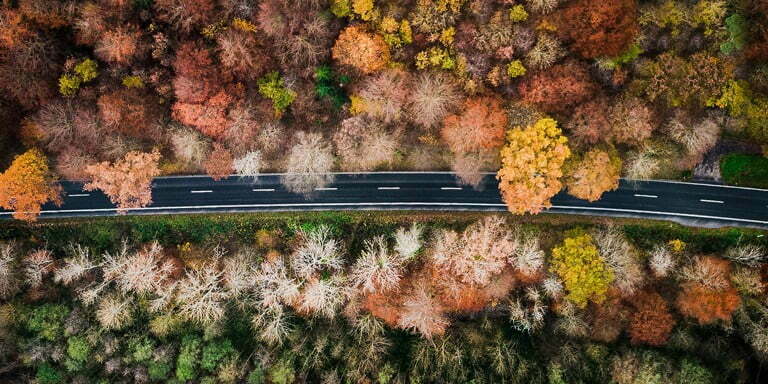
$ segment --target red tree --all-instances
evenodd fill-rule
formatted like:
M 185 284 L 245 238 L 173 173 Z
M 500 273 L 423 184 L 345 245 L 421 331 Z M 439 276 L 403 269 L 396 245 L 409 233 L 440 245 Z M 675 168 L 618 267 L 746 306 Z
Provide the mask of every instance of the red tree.
M 228 176 L 233 173 L 233 158 L 231 152 L 219 143 L 213 143 L 213 149 L 206 160 L 203 164 L 207 174 L 215 181 L 218 181 Z
M 157 100 L 149 94 L 137 89 L 123 89 L 100 96 L 97 103 L 102 121 L 106 126 L 133 137 L 158 139 L 161 133 L 156 128 L 156 123 L 162 116 Z
M 604 56 L 616 56 L 626 49 L 638 32 L 637 13 L 637 0 L 575 0 L 568 3 L 559 14 L 556 24 L 561 38 L 572 41 L 571 48 L 585 58 L 594 58 Z
M 101 37 L 97 40 L 94 52 L 98 58 L 104 61 L 112 63 L 125 65 L 129 64 L 137 54 L 139 50 L 139 46 L 140 32 L 133 28 L 127 27 L 119 27 L 104 32 Z
M 575 61 L 570 61 L 563 64 L 556 65 L 545 71 L 536 73 L 526 78 L 519 84 L 518 89 L 523 100 L 528 103 L 536 105 L 546 112 L 566 112 L 573 106 L 590 98 L 596 90 L 596 86 L 591 80 L 585 65 Z
M 498 97 L 481 97 L 466 100 L 461 114 L 447 116 L 444 121 L 444 126 L 441 132 L 443 138 L 454 152 L 460 153 L 492 148 L 500 146 L 504 143 L 504 135 L 507 122 L 507 116 Z
M 660 346 L 665 344 L 671 332 L 675 325 L 676 321 L 670 312 L 668 303 L 657 293 L 653 292 L 643 292 L 636 296 L 633 301 L 636 311 L 630 316 L 629 333 L 633 344 L 646 344 L 656 346 Z

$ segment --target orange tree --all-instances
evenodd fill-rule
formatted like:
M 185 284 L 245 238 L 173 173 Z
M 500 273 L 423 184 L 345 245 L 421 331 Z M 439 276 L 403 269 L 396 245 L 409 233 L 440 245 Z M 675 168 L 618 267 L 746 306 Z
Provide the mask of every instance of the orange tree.
M 669 306 L 665 299 L 655 292 L 643 292 L 635 297 L 632 301 L 636 311 L 630 316 L 629 331 L 632 344 L 647 344 L 655 346 L 660 346 L 665 344 L 671 332 L 675 325 L 676 321 L 672 314 L 670 313 Z
M 510 212 L 517 214 L 532 213 L 539 213 L 543 208 L 551 205 L 550 198 L 561 190 L 562 165 L 571 153 L 567 145 L 567 138 L 562 135 L 556 121 L 550 118 L 542 118 L 529 127 L 511 129 L 507 134 L 507 143 L 501 150 L 502 166 L 497 175 L 502 196 Z
M 119 213 L 128 209 L 142 207 L 151 203 L 151 185 L 152 179 L 160 174 L 158 164 L 160 157 L 160 153 L 156 150 L 151 153 L 145 153 L 133 151 L 128 153 L 121 159 L 112 164 L 104 162 L 88 166 L 85 170 L 92 180 L 84 186 L 85 190 L 91 191 L 97 189 L 102 190 L 118 208 Z
M 380 35 L 364 31 L 361 26 L 351 26 L 342 31 L 335 43 L 332 50 L 333 59 L 344 65 L 348 65 L 358 70 L 364 74 L 369 74 L 384 68 L 388 61 L 390 55 L 388 46 L 384 40 Z
M 614 190 L 618 188 L 622 162 L 618 155 L 615 151 L 606 151 L 599 149 L 592 149 L 569 164 L 567 173 L 566 184 L 568 193 L 578 198 L 590 201 L 598 200 L 604 192 Z
M 41 206 L 50 201 L 57 205 L 61 203 L 59 186 L 55 184 L 55 180 L 49 168 L 45 155 L 37 149 L 31 149 L 15 158 L 11 165 L 4 173 L 0 174 L 0 207 L 15 211 L 13 217 L 20 220 L 35 221 L 40 212 Z

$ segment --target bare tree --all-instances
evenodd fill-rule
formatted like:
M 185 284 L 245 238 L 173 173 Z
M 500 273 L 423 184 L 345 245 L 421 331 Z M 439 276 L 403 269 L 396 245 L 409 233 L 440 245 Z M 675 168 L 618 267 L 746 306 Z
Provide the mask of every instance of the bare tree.
M 329 278 L 313 279 L 304 284 L 303 288 L 299 297 L 299 310 L 322 316 L 328 318 L 334 317 L 345 300 L 343 281 L 337 274 Z
M 651 252 L 648 260 L 649 266 L 655 276 L 661 278 L 665 277 L 675 269 L 675 261 L 672 253 L 670 249 L 663 245 L 657 245 Z
M 98 267 L 93 261 L 90 254 L 90 249 L 79 244 L 72 244 L 69 248 L 70 257 L 64 260 L 65 264 L 61 268 L 57 269 L 54 275 L 54 280 L 65 285 L 69 285 L 78 280 L 90 271 Z
M 444 308 L 437 299 L 433 296 L 429 287 L 423 282 L 419 282 L 415 287 L 403 304 L 403 311 L 397 325 L 405 329 L 410 329 L 420 333 L 425 337 L 429 339 L 436 335 L 443 334 L 449 323 L 444 314 Z
M 4 243 L 0 245 L 0 298 L 7 298 L 14 294 L 18 288 L 18 282 L 15 275 L 16 251 L 15 243 Z
M 725 257 L 735 262 L 750 266 L 756 266 L 766 260 L 766 252 L 762 247 L 755 245 L 749 244 L 731 248 L 726 251 Z
M 225 301 L 229 296 L 222 286 L 222 277 L 223 273 L 210 266 L 201 269 L 188 271 L 188 275 L 179 285 L 176 300 L 179 305 L 179 313 L 184 317 L 188 319 L 205 325 L 209 325 L 219 320 L 224 316 L 225 310 Z
M 252 320 L 253 328 L 259 331 L 260 338 L 266 342 L 273 345 L 281 343 L 292 330 L 288 321 L 288 316 L 282 306 L 276 306 L 278 307 L 271 308 L 271 307 L 257 313 Z
M 171 146 L 176 157 L 179 160 L 190 170 L 198 170 L 202 168 L 202 163 L 207 157 L 210 150 L 210 144 L 195 130 L 184 127 L 176 129 L 171 133 L 170 138 Z
M 329 173 L 333 168 L 334 158 L 331 149 L 323 140 L 322 136 L 317 133 L 311 133 L 299 132 L 297 135 L 298 143 L 292 147 L 288 154 L 286 172 L 282 179 L 283 183 L 289 191 L 306 195 L 310 194 L 317 188 L 323 187 L 333 182 L 334 176 Z
M 363 292 L 369 293 L 389 290 L 396 287 L 400 281 L 403 271 L 403 262 L 405 259 L 390 251 L 385 239 L 382 235 L 366 241 L 361 255 L 352 267 L 351 276 L 351 280 L 354 286 L 361 288 Z
M 124 260 L 116 260 L 112 263 L 118 268 L 113 270 L 118 287 L 124 292 L 134 292 L 138 294 L 144 294 L 159 290 L 163 283 L 167 278 L 171 271 L 172 266 L 167 263 L 161 264 L 162 254 L 163 249 L 157 241 L 147 245 L 141 250 L 130 255 L 123 254 Z
M 278 258 L 275 260 L 262 262 L 255 274 L 255 282 L 259 296 L 259 302 L 261 306 L 273 310 L 282 309 L 282 303 L 292 302 L 298 297 L 300 284 L 295 279 L 288 275 L 287 268 L 282 258 Z
M 509 304 L 509 314 L 513 327 L 521 331 L 530 332 L 541 329 L 544 324 L 544 319 L 547 311 L 547 307 L 544 303 L 544 296 L 535 288 L 529 286 L 521 297 L 510 299 Z
M 686 266 L 681 270 L 680 275 L 683 279 L 693 281 L 701 284 L 709 289 L 717 291 L 724 289 L 730 286 L 730 268 L 729 261 L 723 259 L 719 259 L 711 256 L 700 256 L 694 259 L 693 263 Z
M 601 255 L 605 260 L 607 265 L 612 269 L 615 275 L 615 279 L 614 283 L 624 295 L 632 295 L 642 283 L 643 277 L 643 273 L 642 268 L 639 262 L 639 257 L 637 252 L 620 231 L 615 227 L 611 226 L 595 234 L 594 238 Z
M 234 256 L 223 261 L 223 275 L 224 285 L 232 296 L 237 296 L 250 291 L 256 286 L 256 271 L 250 266 L 256 261 L 256 252 L 252 247 L 246 246 L 239 250 Z
M 516 268 L 527 275 L 533 275 L 539 272 L 543 268 L 545 257 L 545 252 L 540 248 L 539 238 L 534 235 L 530 234 L 523 237 L 512 257 L 512 262 L 515 267 Z
M 562 296 L 564 292 L 564 288 L 562 282 L 555 276 L 546 277 L 542 283 L 542 287 L 545 294 L 554 299 L 558 299 Z
M 417 223 L 413 223 L 409 229 L 403 228 L 399 228 L 395 233 L 395 250 L 402 260 L 409 260 L 417 254 L 422 247 L 421 237 L 423 232 L 423 227 Z
M 117 330 L 121 329 L 132 322 L 132 316 L 131 303 L 128 299 L 114 295 L 109 295 L 101 300 L 96 311 L 96 318 L 104 329 L 111 330 Z
M 418 125 L 424 128 L 431 128 L 440 123 L 446 115 L 451 112 L 457 107 L 460 100 L 460 93 L 455 81 L 451 76 L 441 72 L 422 72 L 416 80 L 411 96 L 412 102 L 409 111 L 412 120 Z
M 233 167 L 236 174 L 243 178 L 250 178 L 254 181 L 259 177 L 262 167 L 264 166 L 262 156 L 260 151 L 250 151 L 243 156 L 234 160 Z
M 45 276 L 50 273 L 52 267 L 54 262 L 53 255 L 49 250 L 40 249 L 32 252 L 24 258 L 22 263 L 26 283 L 33 287 L 37 287 L 41 285 Z
M 331 271 L 337 271 L 343 269 L 343 261 L 341 255 L 340 244 L 336 239 L 332 238 L 331 229 L 325 225 L 321 225 L 309 232 L 302 231 L 299 235 L 302 241 L 298 248 L 293 253 L 291 259 L 291 265 L 299 277 L 306 279 L 312 277 L 316 273 L 326 270 Z

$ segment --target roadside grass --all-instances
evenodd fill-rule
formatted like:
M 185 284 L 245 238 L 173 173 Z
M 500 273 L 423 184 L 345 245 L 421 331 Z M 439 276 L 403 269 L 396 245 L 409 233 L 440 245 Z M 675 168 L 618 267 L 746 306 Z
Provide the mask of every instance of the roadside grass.
M 724 181 L 728 184 L 743 186 L 762 188 L 768 188 L 768 158 L 754 155 L 736 154 L 730 154 L 722 158 L 721 163 L 721 173 Z

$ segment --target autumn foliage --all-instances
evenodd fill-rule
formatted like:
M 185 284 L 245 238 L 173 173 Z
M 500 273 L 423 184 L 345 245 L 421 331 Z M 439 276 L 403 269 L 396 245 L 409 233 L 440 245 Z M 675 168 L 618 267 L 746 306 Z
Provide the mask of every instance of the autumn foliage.
M 98 189 L 104 192 L 109 198 L 111 202 L 117 205 L 119 213 L 128 209 L 144 207 L 152 202 L 151 195 L 151 181 L 161 173 L 158 167 L 160 154 L 157 150 L 150 153 L 129 152 L 121 159 L 113 163 L 103 162 L 88 166 L 85 171 L 90 176 L 90 181 L 84 185 L 84 189 L 90 191 Z
M 630 316 L 629 331 L 630 337 L 633 344 L 646 344 L 654 346 L 660 346 L 665 344 L 670 334 L 676 323 L 674 316 L 670 312 L 669 305 L 664 298 L 657 293 L 653 292 L 644 292 L 637 295 L 632 301 L 636 311 Z
M 537 106 L 546 112 L 566 112 L 573 106 L 585 101 L 593 95 L 596 90 L 596 86 L 592 81 L 586 67 L 581 63 L 574 61 L 570 61 L 563 64 L 558 64 L 544 71 L 538 72 L 526 77 L 518 86 L 518 90 L 523 101 Z
M 562 166 L 571 153 L 567 145 L 567 139 L 561 133 L 556 121 L 550 118 L 545 118 L 539 120 L 531 126 L 514 128 L 507 133 L 507 144 L 501 149 L 502 167 L 496 176 L 499 181 L 499 188 L 503 198 L 510 212 L 517 214 L 536 213 L 550 205 L 549 199 L 561 190 L 562 184 L 560 180 L 563 174 Z
M 4 172 L 0 174 L 0 207 L 15 211 L 13 217 L 22 220 L 35 221 L 41 209 L 42 205 L 48 202 L 60 204 L 60 188 L 54 184 L 54 179 L 49 169 L 47 160 L 44 154 L 36 149 L 32 149 L 16 157 L 10 167 Z
M 680 312 L 685 315 L 694 318 L 701 324 L 710 324 L 718 320 L 727 322 L 731 320 L 732 313 L 740 306 L 741 302 L 740 296 L 735 288 L 729 287 L 722 290 L 717 290 L 709 288 L 700 283 L 691 282 L 683 285 L 683 289 L 677 300 L 677 307 Z
M 377 34 L 370 33 L 365 31 L 359 26 L 351 26 L 342 31 L 332 49 L 333 59 L 341 64 L 350 66 L 358 70 L 364 74 L 369 74 L 383 68 L 389 60 L 389 48 L 381 36 Z
M 230 175 L 233 171 L 233 158 L 231 152 L 218 143 L 214 143 L 213 148 L 208 157 L 203 164 L 207 174 L 215 181 L 217 181 Z
M 507 122 L 507 117 L 502 107 L 500 98 L 495 97 L 480 97 L 466 100 L 462 109 L 462 113 L 449 115 L 445 118 L 441 132 L 443 138 L 452 150 L 457 153 L 469 152 L 501 146 L 504 141 L 504 133 Z
M 578 156 L 578 160 L 570 164 L 566 182 L 568 193 L 578 198 L 590 201 L 595 201 L 599 199 L 604 192 L 614 190 L 619 187 L 619 179 L 621 175 L 621 160 L 615 152 L 601 150 L 599 149 L 592 149 L 582 156 Z
M 572 41 L 571 48 L 585 58 L 590 59 L 605 56 L 611 57 L 616 56 L 623 52 L 633 40 L 638 32 L 637 11 L 637 0 L 605 0 L 601 1 L 583 0 L 569 1 L 558 15 L 557 20 L 558 31 L 562 38 Z

